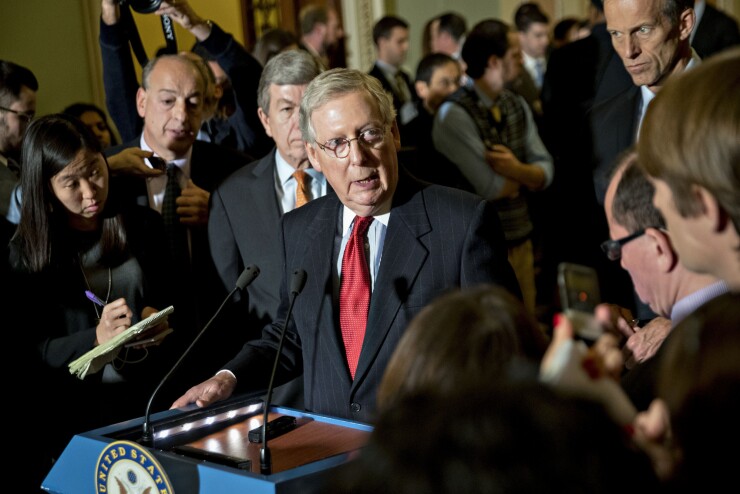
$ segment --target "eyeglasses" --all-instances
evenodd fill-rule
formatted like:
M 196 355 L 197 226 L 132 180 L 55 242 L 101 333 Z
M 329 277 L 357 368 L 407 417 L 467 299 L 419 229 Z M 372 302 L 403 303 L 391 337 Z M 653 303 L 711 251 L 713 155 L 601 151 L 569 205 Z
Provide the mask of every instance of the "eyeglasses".
M 22 121 L 26 124 L 30 123 L 33 119 L 35 115 L 35 112 L 23 112 L 4 107 L 0 107 L 0 110 L 15 114 Z
M 315 140 L 316 143 L 328 156 L 340 159 L 347 157 L 350 151 L 350 142 L 357 141 L 367 148 L 376 149 L 382 145 L 386 131 L 382 128 L 370 128 L 359 133 L 357 137 L 351 139 L 341 138 L 337 138 L 331 139 L 322 144 Z
M 622 247 L 629 242 L 640 237 L 645 233 L 646 229 L 640 229 L 628 236 L 615 240 L 609 240 L 605 241 L 601 244 L 601 248 L 609 260 L 615 261 L 621 258 L 622 251 Z

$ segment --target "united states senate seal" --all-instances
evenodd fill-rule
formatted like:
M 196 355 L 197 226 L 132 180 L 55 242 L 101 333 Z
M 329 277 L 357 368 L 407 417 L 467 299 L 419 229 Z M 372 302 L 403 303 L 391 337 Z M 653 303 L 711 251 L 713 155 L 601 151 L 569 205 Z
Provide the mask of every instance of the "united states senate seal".
M 128 441 L 117 441 L 109 444 L 100 454 L 95 471 L 95 478 L 96 494 L 174 494 L 170 481 L 159 462 L 144 448 L 138 444 Z

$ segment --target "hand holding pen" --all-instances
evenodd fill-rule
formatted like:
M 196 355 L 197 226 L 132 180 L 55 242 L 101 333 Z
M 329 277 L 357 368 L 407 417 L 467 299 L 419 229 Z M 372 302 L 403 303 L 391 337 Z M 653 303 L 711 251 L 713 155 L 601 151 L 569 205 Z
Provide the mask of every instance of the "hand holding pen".
M 125 298 L 120 298 L 110 303 L 106 304 L 93 293 L 90 291 L 86 291 L 87 298 L 97 305 L 102 307 L 99 324 L 96 328 L 96 345 L 104 343 L 121 333 L 132 325 L 132 312 L 126 303 Z

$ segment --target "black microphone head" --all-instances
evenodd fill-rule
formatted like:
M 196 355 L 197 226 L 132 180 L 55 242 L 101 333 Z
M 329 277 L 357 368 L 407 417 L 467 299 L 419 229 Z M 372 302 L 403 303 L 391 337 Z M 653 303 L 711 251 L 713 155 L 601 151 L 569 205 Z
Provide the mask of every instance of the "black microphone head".
M 305 270 L 301 269 L 298 269 L 293 272 L 290 289 L 291 294 L 296 295 L 300 294 L 304 287 L 307 279 L 307 274 Z
M 242 290 L 251 284 L 257 277 L 260 273 L 260 269 L 255 265 L 251 265 L 246 267 L 239 277 L 236 283 L 236 289 Z

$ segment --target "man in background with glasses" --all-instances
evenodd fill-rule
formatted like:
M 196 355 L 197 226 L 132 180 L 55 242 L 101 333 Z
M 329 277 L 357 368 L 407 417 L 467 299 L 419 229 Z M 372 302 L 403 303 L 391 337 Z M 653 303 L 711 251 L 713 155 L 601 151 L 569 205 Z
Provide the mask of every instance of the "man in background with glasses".
M 637 156 L 635 150 L 629 150 L 620 159 L 606 190 L 604 206 L 611 239 L 602 243 L 601 248 L 611 261 L 619 261 L 631 278 L 637 294 L 658 316 L 641 327 L 640 321 L 635 320 L 628 310 L 618 306 L 603 304 L 597 308 L 596 317 L 626 339 L 623 349 L 627 370 L 621 381 L 622 385 L 638 409 L 645 411 L 654 397 L 654 384 L 657 373 L 659 350 L 673 327 L 704 303 L 728 291 L 727 284 L 710 275 L 700 274 L 688 270 L 681 264 L 662 215 L 653 205 L 654 187 L 637 165 Z
M 200 407 L 230 396 L 238 387 L 238 392 L 266 388 L 284 323 L 288 329 L 276 373 L 280 382 L 303 374 L 306 408 L 313 412 L 366 422 L 374 417 L 376 391 L 388 362 L 409 321 L 434 298 L 451 289 L 483 283 L 497 283 L 520 296 L 519 286 L 509 263 L 501 225 L 493 205 L 479 197 L 457 189 L 422 183 L 399 170 L 397 154 L 401 142 L 391 97 L 374 77 L 357 70 L 333 69 L 318 76 L 307 86 L 300 107 L 300 128 L 311 166 L 323 173 L 332 191 L 282 216 L 281 231 L 283 267 L 280 308 L 274 323 L 265 327 L 261 338 L 250 342 L 216 376 L 192 388 L 172 405 L 179 408 L 195 401 Z M 305 269 L 308 279 L 301 295 L 295 298 L 292 315 L 287 321 L 292 273 Z
M 36 107 L 36 93 L 38 89 L 38 81 L 32 72 L 28 69 L 8 61 L 0 60 L 0 216 L 7 217 L 11 207 L 11 201 L 14 196 L 14 190 L 18 182 L 20 174 L 20 152 L 22 139 L 28 125 L 35 115 Z

